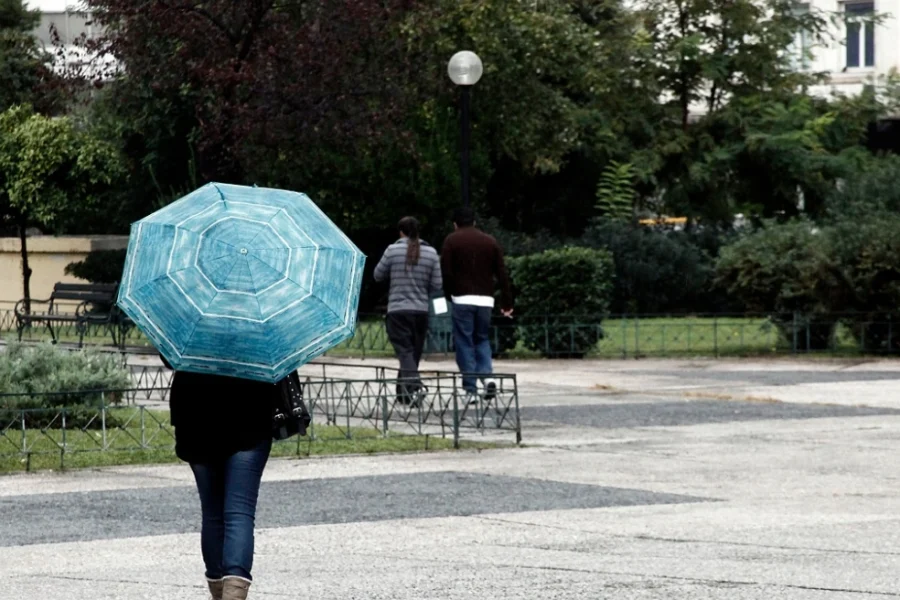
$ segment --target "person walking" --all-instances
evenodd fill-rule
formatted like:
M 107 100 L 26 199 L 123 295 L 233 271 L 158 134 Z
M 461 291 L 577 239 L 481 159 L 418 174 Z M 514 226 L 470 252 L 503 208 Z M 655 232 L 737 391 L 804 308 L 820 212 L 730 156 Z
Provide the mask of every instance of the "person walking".
M 374 279 L 379 282 L 389 281 L 390 288 L 386 322 L 386 330 L 400 364 L 398 388 L 398 398 L 402 403 L 419 405 L 426 391 L 422 383 L 419 366 L 424 349 L 428 327 L 429 304 L 431 296 L 441 290 L 443 283 L 440 263 L 436 250 L 419 237 L 419 222 L 413 217 L 405 217 L 398 222 L 399 239 L 387 248 L 374 271 Z
M 255 517 L 261 480 L 272 447 L 273 413 L 280 394 L 279 386 L 262 382 L 216 375 L 176 371 L 173 376 L 170 394 L 170 412 L 175 434 L 177 456 L 191 466 L 196 483 L 202 512 L 201 549 L 209 591 L 213 600 L 246 600 L 252 580 Z M 163 357 L 163 361 L 170 370 L 171 366 Z
M 491 317 L 495 303 L 495 286 L 499 283 L 501 313 L 508 318 L 513 316 L 513 305 L 510 283 L 504 260 L 502 248 L 495 238 L 477 229 L 474 212 L 468 207 L 456 209 L 453 220 L 455 231 L 446 238 L 442 249 L 441 258 L 445 294 L 452 303 L 453 336 L 455 347 L 457 364 L 463 376 L 462 384 L 470 403 L 478 403 L 477 384 L 479 378 L 484 380 L 484 400 L 492 400 L 496 395 L 496 383 L 488 376 L 492 374 L 492 351 L 490 343 Z

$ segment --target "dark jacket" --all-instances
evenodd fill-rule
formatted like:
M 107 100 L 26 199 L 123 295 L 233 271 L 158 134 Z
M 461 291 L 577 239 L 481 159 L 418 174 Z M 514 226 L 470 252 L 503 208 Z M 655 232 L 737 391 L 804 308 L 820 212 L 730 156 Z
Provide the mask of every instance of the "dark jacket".
M 494 297 L 496 283 L 499 283 L 501 295 L 500 304 L 501 309 L 511 309 L 513 305 L 510 283 L 504 261 L 503 252 L 498 242 L 491 236 L 473 227 L 463 227 L 450 234 L 445 240 L 441 255 L 441 266 L 446 297 L 472 295 Z
M 206 463 L 224 459 L 237 452 L 253 448 L 272 436 L 272 422 L 275 403 L 279 393 L 277 385 L 251 380 L 182 371 L 176 371 L 173 377 L 170 394 L 170 408 L 172 424 L 175 429 L 176 453 L 179 458 L 189 463 Z

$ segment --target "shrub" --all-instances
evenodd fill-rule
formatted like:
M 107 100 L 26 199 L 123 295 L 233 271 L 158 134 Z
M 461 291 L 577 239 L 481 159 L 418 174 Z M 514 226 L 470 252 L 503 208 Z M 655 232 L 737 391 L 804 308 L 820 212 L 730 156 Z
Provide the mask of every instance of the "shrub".
M 900 305 L 900 236 L 896 235 L 900 227 L 900 215 L 875 212 L 864 218 L 837 224 L 827 230 L 832 257 L 841 274 L 838 289 L 828 296 L 832 311 L 846 313 L 844 320 L 849 326 L 862 350 L 878 352 L 900 351 L 900 323 L 896 322 L 897 309 Z
M 827 214 L 830 219 L 838 223 L 860 219 L 867 219 L 874 213 L 886 213 L 895 214 L 900 212 L 900 186 L 896 185 L 900 177 L 900 156 L 887 155 L 882 157 L 872 158 L 862 164 L 847 178 L 834 188 L 826 203 Z
M 716 265 L 716 281 L 748 311 L 767 314 L 790 342 L 796 340 L 799 349 L 815 350 L 829 348 L 835 323 L 830 300 L 838 284 L 833 263 L 829 257 L 828 238 L 818 233 L 810 222 L 796 221 L 784 224 L 769 223 L 761 229 L 745 236 L 723 249 Z M 802 328 L 803 335 L 799 335 L 798 327 Z M 803 315 L 799 322 L 796 314 Z
M 89 350 L 81 351 L 66 351 L 50 344 L 31 346 L 20 344 L 11 344 L 0 355 L 0 394 L 34 394 L 29 397 L 0 397 L 0 408 L 13 409 L 40 408 L 98 404 L 101 398 L 96 390 L 126 390 L 131 384 L 130 375 L 118 356 Z M 116 399 L 107 397 L 107 401 Z
M 124 266 L 126 250 L 96 250 L 89 253 L 84 260 L 68 264 L 65 269 L 65 273 L 92 283 L 115 283 L 120 281 Z
M 612 257 L 608 251 L 579 247 L 567 247 L 522 257 L 511 261 L 511 271 L 518 292 L 516 307 L 522 337 L 527 347 L 549 356 L 581 357 L 593 349 L 603 336 L 598 324 L 608 312 L 613 288 L 614 266 Z
M 606 248 L 612 253 L 615 265 L 615 279 L 611 310 L 615 313 L 653 314 L 689 310 L 693 312 L 702 312 L 713 307 L 700 306 L 699 301 L 709 304 L 712 261 L 685 233 L 655 230 L 626 223 L 604 222 L 591 227 L 583 237 L 584 245 L 595 248 Z

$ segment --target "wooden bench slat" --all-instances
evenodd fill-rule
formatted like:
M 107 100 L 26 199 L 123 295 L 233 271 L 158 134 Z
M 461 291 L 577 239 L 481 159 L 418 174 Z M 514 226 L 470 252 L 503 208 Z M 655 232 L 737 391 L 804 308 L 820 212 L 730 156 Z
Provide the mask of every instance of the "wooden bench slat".
M 108 284 L 110 283 L 84 284 L 62 283 L 56 283 L 54 289 L 62 291 L 92 290 L 103 291 L 112 291 L 118 288 L 118 284 L 116 283 Z
M 114 300 L 116 296 L 109 294 L 101 294 L 94 293 L 90 294 L 54 294 L 54 300 L 64 300 L 86 302 L 110 302 Z

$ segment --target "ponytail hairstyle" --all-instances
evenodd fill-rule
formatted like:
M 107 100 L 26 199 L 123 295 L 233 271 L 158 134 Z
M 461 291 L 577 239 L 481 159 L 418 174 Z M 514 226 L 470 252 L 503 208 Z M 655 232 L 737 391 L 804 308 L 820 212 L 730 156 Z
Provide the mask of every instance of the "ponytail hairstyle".
M 419 221 L 413 217 L 405 217 L 398 223 L 398 230 L 408 238 L 407 246 L 406 263 L 407 267 L 417 265 L 419 261 L 420 256 Z

